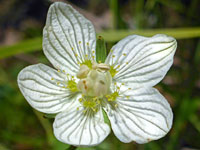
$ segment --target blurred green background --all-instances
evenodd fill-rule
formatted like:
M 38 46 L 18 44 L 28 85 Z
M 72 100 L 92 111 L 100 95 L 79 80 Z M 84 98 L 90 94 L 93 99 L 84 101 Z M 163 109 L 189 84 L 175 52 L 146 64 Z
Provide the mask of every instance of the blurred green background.
M 138 34 L 147 36 L 151 36 L 158 33 L 164 33 L 173 36 L 177 39 L 178 45 L 174 60 L 174 64 L 163 81 L 156 86 L 159 90 L 167 99 L 171 105 L 174 113 L 174 122 L 172 130 L 163 138 L 157 141 L 153 141 L 147 144 L 139 145 L 133 142 L 129 144 L 122 143 L 112 134 L 101 144 L 95 147 L 87 148 L 77 148 L 80 150 L 185 150 L 200 149 L 200 0 L 72 0 L 67 2 L 73 5 L 73 7 L 79 11 L 90 20 L 94 23 L 98 35 L 102 35 L 107 42 L 107 48 L 109 49 L 118 41 L 124 37 L 131 34 Z M 42 52 L 42 30 L 44 26 L 47 12 L 49 5 L 54 1 L 44 0 L 0 0 L 0 150 L 65 150 L 68 146 L 56 140 L 52 132 L 52 124 L 53 120 L 43 114 L 32 109 L 28 104 L 20 92 L 16 82 L 17 75 L 22 68 L 32 64 L 41 63 L 50 64 Z

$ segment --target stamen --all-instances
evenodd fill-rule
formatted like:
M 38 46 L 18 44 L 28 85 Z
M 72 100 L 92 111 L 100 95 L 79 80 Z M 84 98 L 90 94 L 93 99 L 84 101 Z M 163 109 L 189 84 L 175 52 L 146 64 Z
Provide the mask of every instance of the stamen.
M 83 97 L 79 99 L 79 102 L 83 104 L 84 109 L 84 113 L 85 112 L 91 109 L 93 112 L 97 112 L 99 108 L 100 102 L 99 98 L 97 97 L 92 97 L 94 98 L 90 97 Z
M 78 90 L 76 82 L 72 79 L 73 80 L 69 80 L 67 83 L 67 87 L 70 91 L 75 92 L 79 91 Z
M 106 95 L 107 100 L 110 101 L 115 101 L 119 95 L 120 94 L 116 91 L 111 94 Z
M 57 70 L 60 75 L 60 76 L 64 76 L 64 78 L 63 78 L 64 80 L 59 80 L 52 77 L 51 76 L 51 80 L 55 82 L 55 84 L 63 88 L 67 88 L 72 92 L 76 92 L 78 91 L 76 81 L 75 83 L 75 79 L 74 76 L 70 76 L 67 72 L 67 75 L 65 70 L 61 70 L 59 69 Z
M 112 77 L 114 77 L 118 71 L 117 72 L 116 68 L 113 67 L 115 66 L 110 66 L 110 73 Z

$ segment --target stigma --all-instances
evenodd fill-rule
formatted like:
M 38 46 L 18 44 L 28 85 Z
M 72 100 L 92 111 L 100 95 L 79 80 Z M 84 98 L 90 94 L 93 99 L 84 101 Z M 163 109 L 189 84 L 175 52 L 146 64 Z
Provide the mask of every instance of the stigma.
M 106 64 L 100 63 L 101 64 L 93 63 L 92 62 L 92 67 L 90 67 L 84 64 L 81 65 L 78 73 L 77 74 L 77 78 L 79 78 L 80 79 L 77 85 L 77 88 L 81 91 L 83 95 L 91 97 L 96 97 L 101 98 L 104 96 L 109 94 L 110 92 L 110 88 L 112 80 L 111 73 L 110 75 L 109 69 L 110 71 L 110 66 Z

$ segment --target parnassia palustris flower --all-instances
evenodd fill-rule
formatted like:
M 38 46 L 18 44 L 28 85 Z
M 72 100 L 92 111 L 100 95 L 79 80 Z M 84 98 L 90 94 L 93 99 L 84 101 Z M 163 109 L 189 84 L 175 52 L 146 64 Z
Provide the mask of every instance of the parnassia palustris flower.
M 160 34 L 150 37 L 146 37 L 135 35 L 131 35 L 123 39 L 113 46 L 104 63 L 96 62 L 96 35 L 92 23 L 80 14 L 69 5 L 61 2 L 56 2 L 50 6 L 47 17 L 46 24 L 43 31 L 43 47 L 44 53 L 55 69 L 53 69 L 43 64 L 32 65 L 25 68 L 18 74 L 18 84 L 21 91 L 25 98 L 31 106 L 41 112 L 48 113 L 57 114 L 53 126 L 54 133 L 57 139 L 65 143 L 73 145 L 81 145 L 90 146 L 99 144 L 109 135 L 111 128 L 117 138 L 121 141 L 127 143 L 134 141 L 138 143 L 146 143 L 152 140 L 156 140 L 166 135 L 172 126 L 173 115 L 169 104 L 165 98 L 153 87 L 163 79 L 173 62 L 173 58 L 177 45 L 175 38 Z M 106 112 L 107 116 L 110 121 L 110 127 L 104 120 L 103 111 Z

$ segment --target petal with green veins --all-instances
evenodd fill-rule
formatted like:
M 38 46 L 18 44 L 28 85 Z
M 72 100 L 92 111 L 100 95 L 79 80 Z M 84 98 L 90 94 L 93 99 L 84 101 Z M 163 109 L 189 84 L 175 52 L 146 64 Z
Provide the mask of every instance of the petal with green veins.
M 69 5 L 61 2 L 56 2 L 51 5 L 48 12 L 46 24 L 43 31 L 43 45 L 44 53 L 55 68 L 63 70 L 72 75 L 75 75 L 79 68 L 80 64 L 85 62 L 86 60 L 95 58 L 95 53 L 91 52 L 95 50 L 96 44 L 96 35 L 93 26 L 90 21 L 85 18 Z
M 153 86 L 162 80 L 171 66 L 173 62 L 173 58 L 177 45 L 176 40 L 173 38 L 165 35 L 159 34 L 149 38 L 136 35 L 132 35 L 125 38 L 120 41 L 113 47 L 106 60 L 106 63 L 111 65 L 114 71 L 113 76 L 114 81 L 123 83 L 122 82 L 126 83 L 135 88 L 145 86 Z
M 143 88 L 145 87 L 135 90 L 129 90 L 125 92 L 123 97 L 118 97 L 116 101 L 117 107 L 113 107 L 112 105 L 108 105 L 105 110 L 110 120 L 112 129 L 114 133 L 120 141 L 127 143 L 134 141 L 141 144 L 146 143 L 152 140 L 156 140 L 166 135 L 169 131 L 171 129 L 173 117 L 172 111 L 169 104 L 166 100 L 156 89 L 152 88 Z M 129 95 L 128 99 L 124 98 Z
M 22 93 L 28 102 L 31 106 L 39 111 L 46 113 L 57 113 L 62 111 L 66 109 L 71 106 L 74 102 L 74 95 L 67 88 L 62 86 L 61 84 L 57 84 L 56 81 L 63 82 L 65 83 L 63 74 L 45 65 L 41 64 L 35 64 L 37 65 L 32 65 L 25 68 L 19 73 L 18 78 L 18 85 Z
M 79 109 L 73 109 L 63 112 L 59 113 L 56 117 L 53 125 L 54 131 L 56 138 L 63 142 L 71 145 L 86 146 L 92 146 L 100 144 L 108 135 L 110 132 L 110 128 L 104 121 L 104 119 L 103 114 L 101 108 L 99 111 L 95 112 L 93 110 L 89 109 L 89 111 L 84 111 L 84 108 L 80 104 L 78 108 Z

